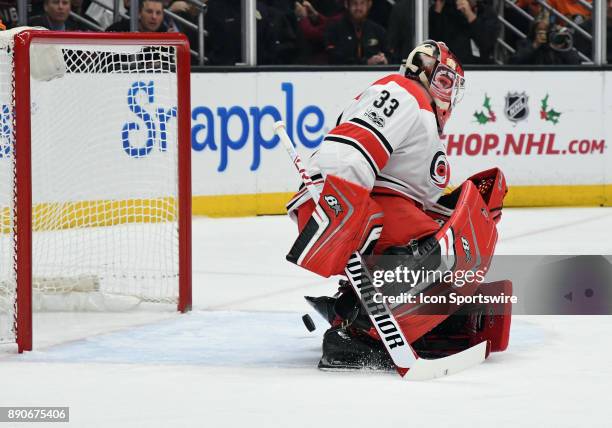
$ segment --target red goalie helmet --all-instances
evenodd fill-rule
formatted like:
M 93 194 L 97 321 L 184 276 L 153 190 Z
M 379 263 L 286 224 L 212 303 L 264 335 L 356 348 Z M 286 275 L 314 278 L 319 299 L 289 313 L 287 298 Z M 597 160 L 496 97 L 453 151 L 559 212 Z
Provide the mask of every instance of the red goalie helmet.
M 465 84 L 464 72 L 460 62 L 444 43 L 431 40 L 426 40 L 413 49 L 400 68 L 400 74 L 420 81 L 425 87 L 433 99 L 438 125 L 438 130 L 441 134 L 446 123 L 450 117 L 451 112 L 454 107 L 462 98 Z

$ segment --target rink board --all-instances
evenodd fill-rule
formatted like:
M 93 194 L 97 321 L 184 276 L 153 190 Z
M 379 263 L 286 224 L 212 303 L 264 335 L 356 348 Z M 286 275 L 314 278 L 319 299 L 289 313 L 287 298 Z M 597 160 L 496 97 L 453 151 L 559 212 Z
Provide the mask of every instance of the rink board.
M 467 89 L 464 99 L 448 124 L 445 137 L 451 170 L 451 185 L 456 186 L 473 173 L 496 166 L 505 172 L 510 189 L 506 202 L 508 206 L 612 205 L 612 178 L 609 171 L 612 164 L 608 141 L 612 136 L 612 125 L 606 122 L 612 108 L 612 90 L 608 81 L 611 72 L 599 71 L 472 71 L 467 74 Z M 284 213 L 284 205 L 299 183 L 292 165 L 272 131 L 274 120 L 285 120 L 290 135 L 305 159 L 319 146 L 325 133 L 334 127 L 338 114 L 362 90 L 386 73 L 367 71 L 192 73 L 191 126 L 193 210 L 195 214 L 230 216 Z M 114 114 L 98 118 L 86 109 L 72 109 L 68 115 L 73 135 L 86 135 L 92 128 L 99 138 L 109 142 L 103 154 L 113 164 L 127 168 L 112 168 L 100 174 L 87 174 L 82 167 L 97 162 L 90 157 L 100 152 L 85 150 L 87 144 L 67 145 L 68 153 L 52 143 L 46 159 L 64 165 L 62 181 L 80 184 L 79 200 L 93 205 L 129 202 L 134 198 L 165 198 L 173 191 L 145 185 L 119 198 L 100 190 L 95 183 L 116 182 L 118 170 L 148 173 L 153 184 L 165 157 L 173 156 L 171 144 L 176 109 L 161 98 L 156 76 L 108 76 L 109 84 L 104 97 L 89 97 L 95 100 L 114 99 Z M 1 115 L 0 164 L 9 162 L 11 149 L 7 137 L 10 132 L 10 116 L 3 110 Z M 95 89 L 84 75 L 74 80 L 74 89 L 88 95 Z M 53 190 L 64 186 L 50 186 L 51 194 L 35 195 L 35 203 L 56 203 L 59 199 Z M 45 109 L 42 103 L 34 106 L 34 116 L 55 115 L 54 109 Z M 150 88 L 150 97 L 133 97 L 134 86 Z M 9 169 L 0 167 L 0 178 L 8 184 L 11 180 Z M 43 97 L 42 87 L 36 92 Z
M 501 167 L 511 188 L 505 203 L 510 206 L 612 205 L 612 181 L 608 165 L 612 164 L 608 141 L 612 136 L 612 125 L 605 120 L 612 110 L 612 90 L 608 82 L 611 72 L 595 71 L 574 72 L 526 71 L 472 71 L 467 73 L 467 88 L 464 99 L 447 125 L 446 139 L 451 170 L 451 185 L 457 185 L 473 173 L 495 166 Z M 283 213 L 285 203 L 298 184 L 293 167 L 272 133 L 271 126 L 275 120 L 284 119 L 299 152 L 306 158 L 319 144 L 324 134 L 334 127 L 338 114 L 362 90 L 386 73 L 350 71 L 314 72 L 192 73 L 192 149 L 194 213 L 220 216 Z

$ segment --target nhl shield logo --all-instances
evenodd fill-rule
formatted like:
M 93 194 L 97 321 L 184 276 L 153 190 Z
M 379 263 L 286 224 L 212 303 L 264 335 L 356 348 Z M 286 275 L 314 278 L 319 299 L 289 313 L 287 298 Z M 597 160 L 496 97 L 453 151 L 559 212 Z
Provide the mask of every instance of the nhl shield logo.
M 514 93 L 507 93 L 505 100 L 505 114 L 507 118 L 511 121 L 515 123 L 522 120 L 526 119 L 529 113 L 528 102 L 528 95 L 524 92 L 520 93 L 516 92 Z

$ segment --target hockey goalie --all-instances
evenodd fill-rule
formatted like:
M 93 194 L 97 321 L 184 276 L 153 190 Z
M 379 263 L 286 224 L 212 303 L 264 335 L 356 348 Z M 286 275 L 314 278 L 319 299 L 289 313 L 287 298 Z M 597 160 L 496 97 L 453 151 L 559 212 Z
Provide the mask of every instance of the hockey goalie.
M 324 277 L 342 275 L 350 255 L 357 250 L 366 257 L 370 273 L 443 271 L 458 279 L 460 272 L 486 272 L 494 252 L 503 201 L 507 188 L 502 172 L 495 168 L 474 175 L 450 193 L 442 195 L 450 180 L 450 168 L 441 136 L 452 111 L 461 99 L 465 80 L 461 64 L 444 43 L 428 40 L 417 46 L 403 63 L 399 73 L 391 74 L 375 82 L 350 103 L 309 161 L 308 170 L 321 195 L 315 203 L 303 185 L 287 205 L 288 214 L 298 223 L 299 234 L 287 257 L 289 261 Z M 470 297 L 491 294 L 512 294 L 509 280 L 485 285 L 478 275 L 468 281 L 416 280 L 408 284 L 394 279 L 380 286 L 380 298 L 395 297 L 387 302 L 405 337 L 421 358 L 438 358 L 454 354 L 483 341 L 487 341 L 487 352 L 504 350 L 508 344 L 511 312 L 508 304 L 423 304 L 419 299 L 452 295 Z M 393 364 L 359 299 L 345 280 L 340 280 L 338 292 L 332 297 L 305 298 L 331 324 L 323 338 L 323 355 L 319 363 L 321 369 L 392 368 Z M 412 295 L 416 299 L 396 299 L 402 295 Z

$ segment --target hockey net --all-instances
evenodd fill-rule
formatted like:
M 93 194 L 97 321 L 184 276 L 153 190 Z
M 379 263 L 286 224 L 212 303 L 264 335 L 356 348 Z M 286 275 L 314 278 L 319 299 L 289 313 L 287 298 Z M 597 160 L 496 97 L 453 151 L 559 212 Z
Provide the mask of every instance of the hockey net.
M 145 302 L 171 304 L 184 312 L 191 304 L 190 275 L 189 58 L 188 47 L 181 36 L 167 34 L 155 36 L 10 30 L 0 36 L 0 342 L 17 342 L 20 351 L 31 349 L 31 310 L 67 311 L 74 310 L 116 311 L 134 308 Z

